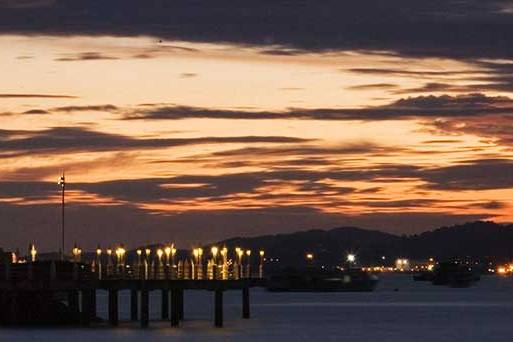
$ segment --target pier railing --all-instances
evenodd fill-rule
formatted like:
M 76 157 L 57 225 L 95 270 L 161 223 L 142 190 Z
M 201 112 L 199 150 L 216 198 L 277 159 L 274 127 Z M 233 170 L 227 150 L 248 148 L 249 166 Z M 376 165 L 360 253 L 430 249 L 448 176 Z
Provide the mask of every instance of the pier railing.
M 0 281 L 18 282 L 25 281 L 51 281 L 55 280 L 66 281 L 88 281 L 93 280 L 95 276 L 91 269 L 90 265 L 82 263 L 72 263 L 61 261 L 34 261 L 36 262 L 20 263 L 6 263 L 0 264 Z
M 113 279 L 170 280 L 233 280 L 253 278 L 263 278 L 263 272 L 253 272 L 251 265 L 245 265 L 241 266 L 236 264 L 217 265 L 211 264 L 196 264 L 180 261 L 176 264 L 150 263 L 145 262 L 130 264 L 123 264 L 117 265 L 111 264 L 104 265 L 96 263 L 91 264 L 91 271 L 94 277 L 102 280 Z
M 131 264 L 104 264 L 96 262 L 89 263 L 62 261 L 39 261 L 19 263 L 0 263 L 0 281 L 5 280 L 13 282 L 26 281 L 51 281 L 55 280 L 68 281 L 77 281 L 82 282 L 96 280 L 212 280 L 220 281 L 225 280 L 259 279 L 263 278 L 263 272 L 261 268 L 257 268 L 257 272 L 253 272 L 251 265 L 223 264 L 196 264 L 181 260 L 175 264 L 139 262 Z

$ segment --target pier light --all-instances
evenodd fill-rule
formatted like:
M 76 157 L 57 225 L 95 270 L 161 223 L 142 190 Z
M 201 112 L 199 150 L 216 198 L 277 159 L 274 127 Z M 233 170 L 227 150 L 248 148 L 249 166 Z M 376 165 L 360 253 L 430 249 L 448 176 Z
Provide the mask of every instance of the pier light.
M 351 253 L 347 255 L 347 261 L 350 263 L 354 263 L 356 260 L 356 256 L 353 254 Z
M 202 248 L 198 248 L 198 252 L 200 259 L 202 257 L 203 253 L 203 249 Z
M 141 261 L 142 251 L 141 249 L 137 249 L 136 251 L 137 259 L 137 264 L 138 266 L 141 265 Z
M 112 254 L 112 249 L 108 248 L 110 249 L 107 249 L 107 253 L 110 257 Z
M 102 252 L 101 248 L 98 246 L 97 250 L 96 248 L 96 253 L 98 257 L 101 256 Z
M 251 250 L 246 250 L 246 254 L 249 258 L 251 255 Z
M 171 266 L 174 267 L 175 267 L 175 257 L 177 250 L 174 246 L 174 244 L 172 244 L 171 247 Z
M 162 257 L 164 252 L 163 251 L 162 249 L 157 249 L 157 254 L 159 261 L 160 261 Z
M 265 254 L 264 250 L 260 250 L 259 253 L 260 258 L 259 263 L 258 274 L 258 276 L 261 280 L 263 277 L 263 273 L 264 255 Z
M 193 255 L 197 260 L 199 257 L 199 250 L 200 249 L 196 248 L 194 249 L 193 250 Z
M 37 251 L 34 245 L 32 244 L 30 251 L 31 259 L 32 262 L 36 261 Z
M 151 254 L 151 249 L 147 248 L 145 250 L 146 257 L 147 255 L 149 257 Z
M 226 257 L 227 255 L 228 250 L 225 246 L 220 252 L 223 257 Z
M 166 256 L 166 265 L 169 265 L 171 252 L 171 248 L 170 246 L 166 246 L 164 250 L 164 252 Z
M 237 254 L 239 258 L 239 261 L 240 263 L 243 255 L 243 250 L 239 248 L 237 249 L 236 250 Z
M 215 260 L 216 256 L 217 258 L 218 251 L 218 247 L 214 246 L 211 248 L 211 252 Z
M 118 247 L 115 252 L 118 259 L 118 263 L 122 263 L 124 256 L 126 252 L 126 250 L 122 247 Z

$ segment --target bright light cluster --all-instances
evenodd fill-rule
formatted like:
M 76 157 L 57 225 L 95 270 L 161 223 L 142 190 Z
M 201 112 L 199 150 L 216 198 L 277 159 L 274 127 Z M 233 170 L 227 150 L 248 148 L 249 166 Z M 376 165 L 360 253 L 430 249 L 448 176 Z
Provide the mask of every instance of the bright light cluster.
M 506 265 L 497 267 L 497 274 L 504 275 L 506 275 L 513 274 L 513 264 L 508 264 Z

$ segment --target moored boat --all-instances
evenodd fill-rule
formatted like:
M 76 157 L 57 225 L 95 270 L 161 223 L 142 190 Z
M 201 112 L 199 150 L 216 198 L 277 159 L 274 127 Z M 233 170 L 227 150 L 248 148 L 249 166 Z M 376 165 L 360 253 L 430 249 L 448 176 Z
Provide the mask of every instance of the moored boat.
M 454 262 L 444 262 L 436 265 L 433 270 L 432 281 L 433 285 L 445 285 L 453 287 L 468 287 L 480 280 L 480 274 L 478 270 L 470 266 Z
M 267 290 L 275 292 L 334 292 L 357 291 L 373 291 L 378 283 L 378 279 L 375 275 L 365 272 L 360 269 L 352 269 L 343 271 L 339 270 L 335 270 L 329 271 L 315 268 L 301 269 L 303 270 L 288 268 L 272 275 L 267 282 Z

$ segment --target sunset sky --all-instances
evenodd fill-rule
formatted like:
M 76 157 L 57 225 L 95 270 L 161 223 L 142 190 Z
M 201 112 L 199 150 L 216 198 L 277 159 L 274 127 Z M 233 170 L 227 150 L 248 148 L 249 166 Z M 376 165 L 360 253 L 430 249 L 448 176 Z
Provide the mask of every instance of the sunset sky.
M 65 170 L 68 185 L 67 246 L 77 242 L 86 248 L 122 242 L 131 246 L 156 241 L 175 241 L 182 247 L 239 235 L 254 235 L 350 225 L 407 235 L 451 224 L 480 219 L 513 222 L 513 46 L 513 6 L 511 1 L 479 0 L 362 0 L 358 1 L 204 0 L 0 0 L 0 247 L 23 249 L 34 240 L 43 251 L 59 249 L 60 217 L 58 177 Z

